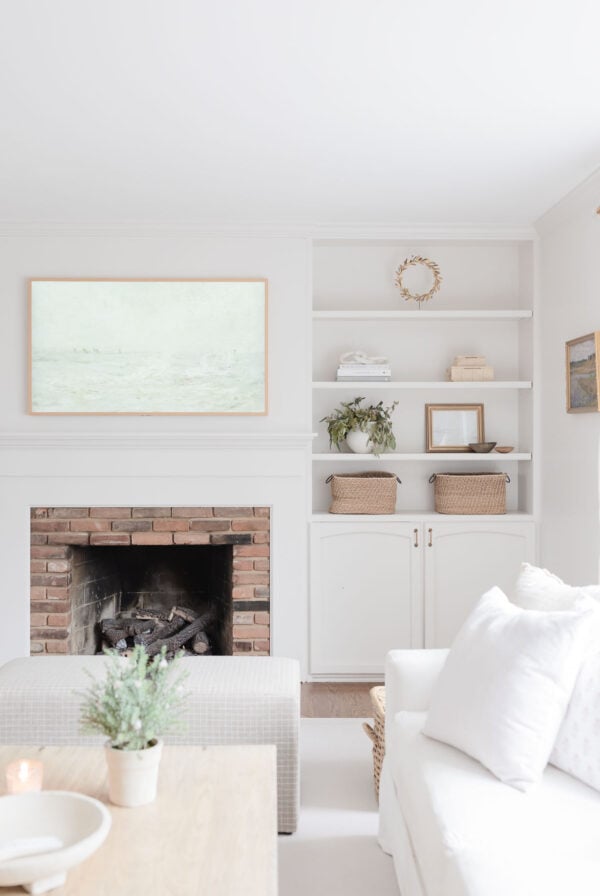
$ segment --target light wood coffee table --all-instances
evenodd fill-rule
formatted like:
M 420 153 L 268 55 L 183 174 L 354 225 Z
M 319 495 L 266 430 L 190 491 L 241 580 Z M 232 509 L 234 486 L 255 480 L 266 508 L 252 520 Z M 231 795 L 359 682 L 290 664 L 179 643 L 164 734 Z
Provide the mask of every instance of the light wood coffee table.
M 112 826 L 106 842 L 93 856 L 68 872 L 66 885 L 55 892 L 59 896 L 197 896 L 274 896 L 277 892 L 277 818 L 276 753 L 275 746 L 164 747 L 161 763 L 157 801 L 147 806 L 127 809 L 114 806 L 108 801 L 105 760 L 102 747 L 22 747 L 4 746 L 0 748 L 0 790 L 5 793 L 4 769 L 9 762 L 20 757 L 41 759 L 44 764 L 44 790 L 76 790 L 106 803 L 112 814 Z M 21 888 L 2 888 L 1 895 L 24 894 Z

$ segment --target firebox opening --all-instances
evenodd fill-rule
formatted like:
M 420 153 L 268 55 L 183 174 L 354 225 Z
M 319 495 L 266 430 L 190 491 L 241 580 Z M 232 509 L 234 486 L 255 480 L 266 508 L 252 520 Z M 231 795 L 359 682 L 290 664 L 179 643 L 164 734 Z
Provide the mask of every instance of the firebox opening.
M 94 654 L 102 649 L 100 624 L 102 620 L 122 614 L 129 615 L 134 610 L 152 610 L 167 613 L 175 606 L 186 608 L 199 615 L 212 609 L 214 621 L 207 628 L 211 652 L 218 655 L 233 654 L 232 633 L 232 579 L 233 551 L 230 545 L 201 545 L 197 546 L 98 546 L 74 547 L 72 559 L 72 624 L 71 628 L 72 652 L 76 654 Z

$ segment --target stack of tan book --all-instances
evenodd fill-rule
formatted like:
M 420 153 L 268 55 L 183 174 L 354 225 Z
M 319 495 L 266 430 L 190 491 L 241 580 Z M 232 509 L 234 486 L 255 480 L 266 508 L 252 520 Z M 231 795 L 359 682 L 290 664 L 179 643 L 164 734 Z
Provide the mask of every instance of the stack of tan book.
M 455 357 L 453 365 L 448 369 L 448 379 L 453 382 L 459 382 L 492 381 L 494 378 L 494 368 L 486 364 L 486 357 L 477 355 L 460 355 Z

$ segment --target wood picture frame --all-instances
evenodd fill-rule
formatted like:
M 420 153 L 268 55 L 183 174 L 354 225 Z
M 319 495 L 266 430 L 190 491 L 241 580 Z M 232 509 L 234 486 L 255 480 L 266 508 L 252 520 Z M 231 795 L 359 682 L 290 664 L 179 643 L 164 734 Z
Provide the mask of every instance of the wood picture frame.
M 469 452 L 469 443 L 484 442 L 484 404 L 425 404 L 426 435 L 426 452 L 430 453 L 455 452 Z
M 268 281 L 264 278 L 213 278 L 165 279 L 135 278 L 33 278 L 29 280 L 29 414 L 40 415 L 222 415 L 265 416 L 268 412 Z
M 584 336 L 567 341 L 565 345 L 566 380 L 566 407 L 567 413 L 587 413 L 600 411 L 600 396 L 599 391 L 600 369 L 600 331 L 596 331 Z

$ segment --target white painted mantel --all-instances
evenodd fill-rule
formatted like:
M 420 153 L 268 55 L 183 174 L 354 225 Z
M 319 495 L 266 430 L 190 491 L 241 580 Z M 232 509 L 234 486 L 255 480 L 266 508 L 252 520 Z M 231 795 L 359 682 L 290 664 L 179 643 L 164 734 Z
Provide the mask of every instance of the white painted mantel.
M 0 639 L 0 663 L 29 653 L 29 519 L 31 506 L 55 506 L 266 505 L 272 507 L 271 650 L 274 655 L 299 658 L 304 676 L 307 669 L 307 538 L 308 478 L 312 433 L 269 434 L 62 433 L 0 435 L 0 541 L 5 584 L 1 594 L 3 630 Z

